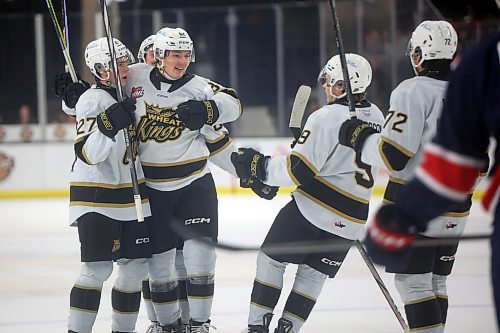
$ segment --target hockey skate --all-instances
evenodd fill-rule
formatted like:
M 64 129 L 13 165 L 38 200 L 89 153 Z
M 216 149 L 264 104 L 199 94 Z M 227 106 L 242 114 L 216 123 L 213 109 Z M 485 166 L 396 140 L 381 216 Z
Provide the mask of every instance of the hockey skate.
M 159 322 L 153 321 L 152 321 L 150 325 L 147 328 L 145 332 L 146 333 L 162 333 L 162 330 L 160 325 Z
M 209 333 L 212 331 L 209 329 L 215 329 L 217 328 L 210 324 L 210 319 L 205 322 L 201 322 L 195 321 L 191 319 L 190 321 L 189 328 L 189 333 Z
M 158 332 L 159 333 L 180 333 L 182 332 L 181 328 L 181 324 L 180 319 L 179 320 L 171 324 L 167 325 L 162 325 L 164 326 L 159 325 L 160 329 Z
M 263 317 L 263 325 L 248 325 L 248 327 L 243 330 L 242 333 L 269 333 L 269 326 L 271 322 L 273 315 L 272 313 L 266 313 Z
M 289 320 L 282 318 L 281 317 L 278 321 L 278 326 L 275 330 L 274 333 L 286 333 L 290 332 L 293 327 L 293 323 Z

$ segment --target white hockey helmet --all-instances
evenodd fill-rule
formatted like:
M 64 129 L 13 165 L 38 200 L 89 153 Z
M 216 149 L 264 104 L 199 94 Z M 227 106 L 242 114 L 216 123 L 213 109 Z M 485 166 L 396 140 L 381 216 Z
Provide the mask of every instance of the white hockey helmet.
M 156 35 L 156 39 L 153 46 L 155 57 L 161 63 L 164 57 L 168 55 L 168 51 L 190 51 L 190 61 L 195 63 L 195 56 L 193 42 L 188 34 L 184 29 L 180 28 L 171 28 L 165 27 L 158 31 Z
M 156 39 L 156 35 L 150 35 L 150 36 L 143 40 L 139 48 L 137 56 L 139 60 L 139 62 L 144 63 L 145 63 L 145 55 L 149 49 L 150 48 L 152 48 L 154 43 Z
M 421 65 L 425 60 L 446 59 L 452 59 L 457 49 L 458 37 L 456 31 L 450 23 L 445 21 L 424 21 L 415 28 L 409 41 L 406 54 L 412 59 L 413 54 L 417 53 L 421 55 L 421 59 L 418 64 L 411 63 L 415 68 Z
M 357 94 L 364 93 L 370 84 L 372 79 L 372 69 L 368 61 L 363 57 L 359 55 L 351 53 L 347 53 L 346 56 L 347 67 L 350 79 L 350 83 L 352 91 L 352 94 Z M 318 82 L 328 83 L 331 88 L 340 81 L 343 82 L 344 78 L 340 59 L 340 55 L 334 55 L 327 63 L 321 72 L 318 78 Z M 336 96 L 337 99 L 343 97 L 347 94 L 345 93 L 340 96 Z M 329 76 L 329 80 L 327 80 L 327 75 Z
M 111 58 L 108 45 L 107 38 L 103 37 L 89 43 L 85 50 L 85 61 L 91 72 L 98 78 L 102 80 L 106 80 L 109 79 L 109 73 L 111 69 Z M 131 56 L 133 57 L 130 51 L 126 47 L 126 46 L 117 39 L 114 38 L 113 41 L 117 60 L 121 58 L 125 58 L 128 63 L 132 62 Z M 104 69 L 108 74 L 106 78 L 101 77 L 100 74 L 101 69 Z

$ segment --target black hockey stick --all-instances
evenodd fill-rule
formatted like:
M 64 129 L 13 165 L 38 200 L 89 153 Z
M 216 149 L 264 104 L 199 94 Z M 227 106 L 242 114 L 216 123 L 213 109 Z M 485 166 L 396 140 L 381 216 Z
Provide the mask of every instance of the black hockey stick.
M 66 7 L 66 1 L 62 0 L 62 13 L 64 24 L 62 27 L 57 17 L 55 9 L 53 5 L 52 0 L 46 0 L 46 2 L 51 19 L 54 26 L 59 43 L 66 63 L 67 70 L 70 74 L 71 78 L 73 82 L 78 82 L 77 75 L 69 53 L 69 44 L 67 20 Z
M 144 220 L 142 205 L 142 201 L 139 188 L 135 166 L 135 158 L 132 147 L 130 135 L 127 128 L 123 128 L 129 169 L 130 171 L 133 189 L 134 200 L 138 222 L 143 222 Z M 106 0 L 99 0 L 100 2 L 104 26 L 111 58 L 111 64 L 115 81 L 118 100 L 119 103 L 124 100 L 122 88 L 118 71 L 118 66 L 111 29 L 106 3 Z
M 348 101 L 349 113 L 351 118 L 356 118 L 356 115 L 354 101 L 352 94 L 351 84 L 350 82 L 345 53 L 345 49 L 344 49 L 340 26 L 336 11 L 335 0 L 329 0 L 330 7 L 332 12 L 332 16 L 333 20 L 336 37 L 336 42 L 339 53 L 344 80 L 344 88 L 345 88 Z

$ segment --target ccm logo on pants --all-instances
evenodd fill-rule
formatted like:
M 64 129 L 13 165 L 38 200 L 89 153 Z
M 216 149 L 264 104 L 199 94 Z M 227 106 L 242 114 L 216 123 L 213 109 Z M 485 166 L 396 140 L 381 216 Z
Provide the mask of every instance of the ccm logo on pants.
M 137 244 L 142 244 L 149 243 L 150 241 L 149 237 L 145 237 L 147 238 L 137 238 L 135 242 Z
M 202 218 L 194 218 L 185 220 L 185 225 L 195 224 L 210 223 L 210 218 L 206 218 L 200 217 Z
M 341 266 L 342 262 L 336 261 L 326 258 L 323 258 L 322 257 L 321 262 L 330 266 L 334 266 L 339 267 Z

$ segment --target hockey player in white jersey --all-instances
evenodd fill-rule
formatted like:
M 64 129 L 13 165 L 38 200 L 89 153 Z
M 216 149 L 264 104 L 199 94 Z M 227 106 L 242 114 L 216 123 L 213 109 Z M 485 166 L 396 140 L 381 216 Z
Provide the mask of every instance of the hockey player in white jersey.
M 293 263 L 298 265 L 293 288 L 287 299 L 284 310 L 274 333 L 298 332 L 311 312 L 327 277 L 333 278 L 340 268 L 353 242 L 363 236 L 368 212 L 369 201 L 374 180 L 370 166 L 361 162 L 359 155 L 338 143 L 338 133 L 340 126 L 349 116 L 349 112 L 339 55 L 330 58 L 323 70 L 319 80 L 323 85 L 328 103 L 310 115 L 290 155 L 269 158 L 252 149 L 240 149 L 239 153 L 233 154 L 232 159 L 240 178 L 256 178 L 275 186 L 298 186 L 292 194 L 292 199 L 278 214 L 264 241 L 263 246 L 300 241 L 330 241 L 343 249 L 318 253 L 307 253 L 307 249 L 299 253 L 280 254 L 266 253 L 265 248 L 258 253 L 256 275 L 251 296 L 250 312 L 246 332 L 257 333 L 269 333 L 269 324 L 280 295 L 283 284 L 283 276 L 287 263 Z M 366 90 L 371 83 L 372 71 L 367 59 L 355 54 L 346 54 L 348 68 L 356 106 L 356 115 L 376 128 L 380 128 L 383 122 L 383 115 L 377 106 L 366 100 Z
M 192 332 L 208 332 L 212 326 L 210 320 L 214 286 L 214 273 L 216 256 L 214 247 L 195 240 L 201 238 L 216 241 L 218 232 L 217 199 L 214 182 L 207 164 L 208 158 L 217 155 L 230 167 L 229 149 L 230 141 L 221 124 L 238 119 L 242 110 L 239 100 L 235 92 L 209 80 L 186 72 L 189 66 L 195 59 L 193 42 L 185 30 L 178 28 L 163 28 L 157 33 L 153 48 L 157 62 L 154 68 L 145 64 L 138 64 L 131 67 L 128 84 L 125 88 L 137 102 L 137 128 L 140 145 L 139 151 L 141 162 L 145 171 L 146 183 L 149 188 L 154 221 L 152 238 L 153 254 L 177 247 L 183 250 L 187 278 L 185 288 L 178 283 L 165 287 L 166 281 L 157 281 L 150 276 L 150 295 L 158 320 L 164 331 L 180 329 L 164 319 L 167 313 L 173 320 L 173 314 L 178 315 L 171 306 L 179 293 L 186 289 L 189 306 L 190 323 L 188 327 L 182 326 L 183 330 L 188 329 Z
M 117 262 L 119 268 L 112 292 L 112 332 L 130 332 L 134 331 L 140 304 L 141 283 L 147 273 L 147 258 L 151 257 L 150 238 L 148 227 L 151 213 L 146 192 L 143 172 L 137 158 L 135 164 L 143 201 L 142 206 L 146 222 L 137 223 L 130 172 L 127 162 L 126 147 L 122 129 L 129 128 L 130 134 L 135 137 L 133 128 L 135 100 L 128 98 L 121 102 L 117 102 L 114 76 L 110 64 L 111 59 L 106 38 L 101 38 L 88 44 L 85 50 L 85 62 L 96 79 L 96 84 L 81 95 L 76 104 L 76 114 L 77 132 L 74 144 L 76 159 L 71 173 L 70 194 L 70 225 L 77 226 L 81 245 L 81 272 L 71 291 L 70 300 L 70 312 L 68 320 L 68 333 L 90 333 L 98 311 L 103 283 L 109 278 L 113 269 L 113 261 Z M 114 45 L 118 62 L 118 75 L 122 85 L 127 81 L 129 56 L 127 48 L 115 38 Z
M 153 47 L 154 42 L 156 39 L 156 35 L 151 35 L 142 41 L 142 42 L 139 48 L 137 57 L 140 63 L 143 63 L 151 65 L 155 65 L 156 63 Z
M 376 133 L 363 125 L 361 120 L 349 120 L 342 125 L 339 137 L 339 142 L 361 153 L 361 160 L 365 163 L 385 167 L 390 171 L 390 178 L 384 196 L 384 204 L 390 204 L 394 202 L 405 183 L 414 173 L 416 166 L 421 162 L 423 147 L 434 136 L 444 100 L 450 64 L 457 48 L 457 35 L 453 27 L 447 21 L 424 21 L 413 31 L 407 51 L 416 76 L 400 83 L 391 94 L 389 110 L 381 133 Z M 413 248 L 409 251 L 405 267 L 388 264 L 385 271 L 395 273 L 395 284 L 405 306 L 405 310 L 410 329 L 414 332 L 436 333 L 444 331 L 448 306 L 448 297 L 446 287 L 447 276 L 451 273 L 458 245 L 458 241 L 453 245 Z M 458 205 L 454 209 L 429 223 L 427 230 L 420 233 L 417 238 L 438 237 L 454 237 L 462 235 L 471 204 L 471 194 L 468 200 Z

